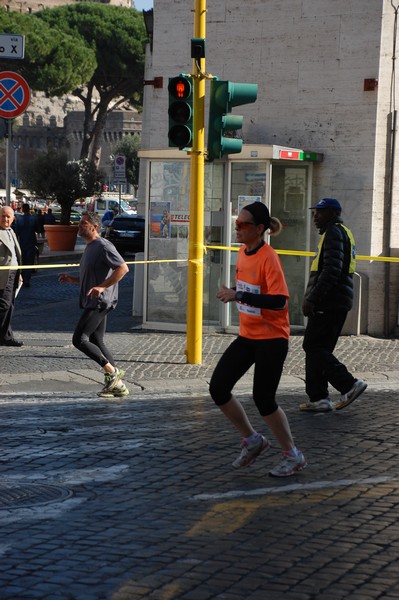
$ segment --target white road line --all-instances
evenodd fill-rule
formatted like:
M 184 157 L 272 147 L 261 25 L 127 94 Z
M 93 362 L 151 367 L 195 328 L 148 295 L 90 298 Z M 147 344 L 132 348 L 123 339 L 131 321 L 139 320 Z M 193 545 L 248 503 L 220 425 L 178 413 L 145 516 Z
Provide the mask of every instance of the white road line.
M 265 495 L 280 494 L 299 491 L 303 492 L 328 488 L 349 487 L 357 485 L 373 485 L 385 483 L 394 482 L 399 479 L 395 477 L 382 476 L 363 479 L 350 479 L 318 481 L 304 484 L 296 483 L 283 486 L 275 487 L 260 488 L 249 490 L 233 490 L 229 492 L 208 494 L 199 494 L 192 497 L 195 501 L 218 500 L 227 500 L 240 497 L 244 497 Z

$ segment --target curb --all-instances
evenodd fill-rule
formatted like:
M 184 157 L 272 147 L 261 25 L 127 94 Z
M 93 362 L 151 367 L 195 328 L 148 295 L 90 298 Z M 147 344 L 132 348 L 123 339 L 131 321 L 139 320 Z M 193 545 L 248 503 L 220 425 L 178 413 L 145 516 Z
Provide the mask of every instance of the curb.
M 35 395 L 45 392 L 51 392 L 55 393 L 66 392 L 83 393 L 96 392 L 103 383 L 102 373 L 97 370 L 52 371 L 40 373 L 0 374 L 0 395 L 8 393 L 16 394 L 21 393 L 27 393 Z M 209 396 L 209 382 L 208 378 L 167 379 L 163 378 L 139 380 L 134 380 L 125 379 L 132 396 L 142 393 L 149 394 L 171 394 L 175 393 L 180 396 L 185 393 L 189 396 L 196 394 L 203 396 Z M 368 384 L 368 391 L 377 388 L 381 390 L 397 389 L 399 385 L 399 370 L 381 373 L 357 373 L 358 377 L 365 380 Z M 302 377 L 291 375 L 283 375 L 277 393 L 296 393 L 300 395 L 305 395 L 305 385 Z M 235 386 L 235 393 L 250 395 L 252 388 L 252 375 L 245 375 Z

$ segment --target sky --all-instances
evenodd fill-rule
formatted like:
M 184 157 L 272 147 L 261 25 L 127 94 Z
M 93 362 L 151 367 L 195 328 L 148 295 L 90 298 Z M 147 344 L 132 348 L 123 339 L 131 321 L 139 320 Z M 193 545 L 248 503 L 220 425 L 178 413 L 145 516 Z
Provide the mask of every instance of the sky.
M 136 9 L 141 11 L 142 10 L 148 10 L 152 8 L 153 8 L 153 0 L 134 0 L 134 4 Z

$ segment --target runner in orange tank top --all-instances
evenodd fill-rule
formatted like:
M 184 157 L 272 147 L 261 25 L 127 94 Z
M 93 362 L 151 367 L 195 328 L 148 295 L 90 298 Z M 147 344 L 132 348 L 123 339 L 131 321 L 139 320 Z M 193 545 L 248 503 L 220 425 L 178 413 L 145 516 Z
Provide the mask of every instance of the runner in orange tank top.
M 271 476 L 282 477 L 290 476 L 303 469 L 307 464 L 302 452 L 296 448 L 286 414 L 278 405 L 275 398 L 288 348 L 289 329 L 288 304 L 289 295 L 280 261 L 274 249 L 265 242 L 264 235 L 269 229 L 271 236 L 281 232 L 281 221 L 271 216 L 266 206 L 259 201 L 246 206 L 240 211 L 235 225 L 237 240 L 243 244 L 239 251 L 236 269 L 236 280 L 234 289 L 222 286 L 216 297 L 223 302 L 236 302 L 240 320 L 239 335 L 227 349 L 217 364 L 210 383 L 210 393 L 213 400 L 243 437 L 241 455 L 232 463 L 235 468 L 250 466 L 259 455 L 270 447 L 269 440 L 254 429 L 242 405 L 231 392 L 237 382 L 254 364 L 253 398 L 261 417 L 281 447 L 283 455 L 280 463 L 268 472 Z

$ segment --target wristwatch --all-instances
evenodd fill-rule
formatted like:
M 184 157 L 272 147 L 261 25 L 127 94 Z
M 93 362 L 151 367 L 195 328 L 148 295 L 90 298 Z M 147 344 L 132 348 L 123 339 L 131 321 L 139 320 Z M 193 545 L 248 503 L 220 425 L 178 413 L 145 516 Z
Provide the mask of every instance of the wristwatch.
M 242 302 L 243 301 L 243 297 L 244 293 L 245 292 L 239 291 L 235 293 L 235 299 L 240 302 Z

